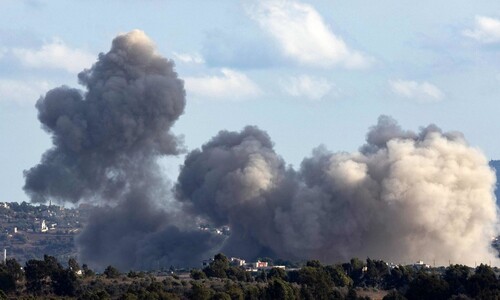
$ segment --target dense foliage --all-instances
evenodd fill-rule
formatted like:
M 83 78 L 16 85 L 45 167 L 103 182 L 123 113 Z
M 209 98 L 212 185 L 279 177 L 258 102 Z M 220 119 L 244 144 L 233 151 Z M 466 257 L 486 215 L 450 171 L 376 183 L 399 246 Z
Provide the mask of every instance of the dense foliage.
M 208 300 L 225 299 L 251 300 L 256 299 L 359 299 L 382 298 L 387 300 L 396 299 L 500 299 L 500 282 L 495 269 L 483 264 L 474 269 L 463 265 L 452 265 L 446 268 L 417 268 L 413 266 L 391 266 L 382 261 L 369 259 L 363 261 L 355 258 L 345 264 L 325 265 L 316 260 L 308 261 L 295 268 L 287 269 L 272 267 L 273 262 L 269 258 L 270 267 L 254 272 L 246 271 L 241 267 L 233 265 L 224 254 L 217 254 L 207 267 L 200 269 L 193 269 L 188 272 L 149 273 L 133 271 L 124 274 L 112 266 L 108 266 L 102 274 L 96 274 L 85 265 L 80 266 L 75 259 L 70 259 L 66 268 L 53 257 L 47 255 L 41 260 L 28 260 L 23 268 L 13 258 L 0 265 L 0 299 L 128 299 L 204 299 Z

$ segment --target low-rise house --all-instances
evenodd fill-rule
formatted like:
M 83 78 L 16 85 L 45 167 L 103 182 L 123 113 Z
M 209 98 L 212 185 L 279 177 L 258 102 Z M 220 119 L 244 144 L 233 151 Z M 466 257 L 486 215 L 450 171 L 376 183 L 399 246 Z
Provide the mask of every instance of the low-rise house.
M 258 261 L 253 263 L 253 267 L 258 269 L 261 268 L 267 268 L 268 266 L 268 262 L 263 262 L 259 260 Z
M 430 265 L 426 264 L 422 261 L 420 260 L 413 264 L 413 268 L 417 270 L 423 269 L 427 269 L 430 268 Z
M 235 266 L 240 266 L 240 267 L 245 265 L 246 263 L 246 261 L 242 259 L 234 257 L 231 257 L 230 260 L 231 264 Z

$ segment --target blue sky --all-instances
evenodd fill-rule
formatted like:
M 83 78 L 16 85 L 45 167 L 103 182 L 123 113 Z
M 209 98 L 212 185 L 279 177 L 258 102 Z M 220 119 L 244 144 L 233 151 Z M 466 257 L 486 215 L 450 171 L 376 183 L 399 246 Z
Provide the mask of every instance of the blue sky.
M 190 150 L 200 146 L 222 129 L 237 130 L 248 124 L 256 125 L 268 131 L 275 143 L 277 152 L 296 167 L 316 146 L 323 144 L 332 151 L 355 151 L 363 143 L 367 129 L 374 124 L 380 114 L 392 115 L 404 128 L 416 130 L 421 126 L 434 123 L 446 130 L 462 131 L 470 143 L 479 148 L 491 159 L 500 159 L 500 124 L 497 120 L 500 104 L 500 2 L 496 0 L 468 1 L 462 0 L 420 1 L 382 0 L 372 4 L 360 0 L 298 1 L 154 1 L 74 1 L 0 0 L 0 133 L 2 140 L 0 151 L 0 201 L 28 201 L 22 190 L 23 180 L 22 171 L 38 163 L 41 155 L 51 145 L 49 136 L 40 128 L 33 103 L 49 89 L 62 85 L 77 86 L 77 73 L 94 62 L 98 54 L 109 50 L 111 40 L 120 33 L 139 28 L 154 40 L 161 54 L 174 60 L 180 77 L 185 80 L 188 104 L 184 114 L 173 130 L 185 136 L 185 147 Z M 165 171 L 173 181 L 183 157 L 165 160 Z

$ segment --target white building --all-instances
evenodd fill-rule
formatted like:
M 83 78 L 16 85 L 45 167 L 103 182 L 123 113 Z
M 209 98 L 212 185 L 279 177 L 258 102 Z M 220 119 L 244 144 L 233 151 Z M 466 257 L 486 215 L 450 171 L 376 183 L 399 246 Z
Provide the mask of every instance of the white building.
M 423 269 L 431 268 L 430 267 L 430 265 L 426 264 L 422 261 L 420 260 L 413 264 L 413 268 L 418 270 Z
M 234 257 L 231 257 L 230 260 L 231 264 L 235 266 L 240 266 L 240 267 L 245 265 L 246 263 L 246 261 L 242 259 Z
M 47 232 L 49 229 L 46 224 L 45 220 L 42 220 L 40 230 L 40 232 Z
M 263 262 L 259 260 L 256 262 L 255 262 L 252 264 L 254 268 L 258 269 L 261 268 L 267 268 L 268 266 L 268 262 Z

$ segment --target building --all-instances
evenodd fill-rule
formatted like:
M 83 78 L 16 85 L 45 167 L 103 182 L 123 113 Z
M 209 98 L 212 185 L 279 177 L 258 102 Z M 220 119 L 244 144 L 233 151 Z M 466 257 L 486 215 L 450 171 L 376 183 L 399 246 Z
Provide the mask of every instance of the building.
M 417 270 L 423 269 L 427 269 L 430 268 L 430 265 L 425 264 L 424 262 L 420 260 L 413 264 L 413 268 Z
M 246 262 L 245 260 L 239 258 L 233 257 L 230 258 L 231 265 L 236 266 L 242 267 L 240 266 L 245 266 Z
M 40 232 L 47 232 L 49 229 L 46 224 L 46 221 L 44 220 L 42 220 L 40 230 Z
M 259 260 L 258 261 L 253 263 L 253 267 L 257 269 L 262 268 L 267 268 L 268 266 L 268 262 L 263 262 Z

